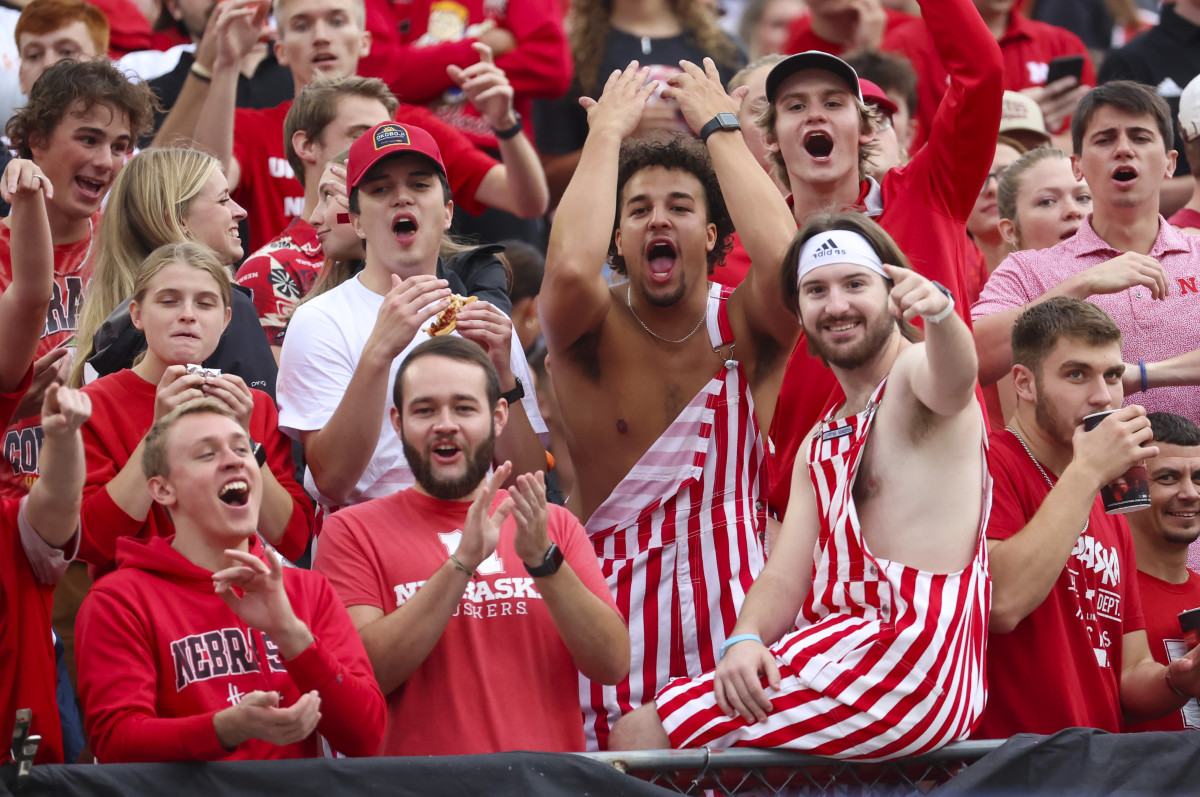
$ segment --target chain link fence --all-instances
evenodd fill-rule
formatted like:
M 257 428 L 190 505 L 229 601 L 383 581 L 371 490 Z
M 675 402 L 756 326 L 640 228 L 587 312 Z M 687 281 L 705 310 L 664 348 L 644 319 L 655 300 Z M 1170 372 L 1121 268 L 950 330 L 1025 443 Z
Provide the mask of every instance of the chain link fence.
M 671 792 L 686 795 L 713 793 L 719 795 L 910 795 L 927 793 L 1002 744 L 1004 740 L 983 740 L 956 743 L 924 755 L 881 763 L 848 762 L 791 752 L 755 749 L 642 751 L 591 753 L 583 755 L 640 778 Z

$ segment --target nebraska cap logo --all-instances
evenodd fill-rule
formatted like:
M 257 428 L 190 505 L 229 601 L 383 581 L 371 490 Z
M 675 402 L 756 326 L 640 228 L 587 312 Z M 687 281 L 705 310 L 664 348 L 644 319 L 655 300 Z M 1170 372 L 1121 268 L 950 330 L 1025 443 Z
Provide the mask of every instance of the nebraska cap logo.
M 399 125 L 395 124 L 386 124 L 381 126 L 374 132 L 373 141 L 374 147 L 377 151 L 386 147 L 402 145 L 406 146 L 410 145 L 410 141 L 408 131 Z

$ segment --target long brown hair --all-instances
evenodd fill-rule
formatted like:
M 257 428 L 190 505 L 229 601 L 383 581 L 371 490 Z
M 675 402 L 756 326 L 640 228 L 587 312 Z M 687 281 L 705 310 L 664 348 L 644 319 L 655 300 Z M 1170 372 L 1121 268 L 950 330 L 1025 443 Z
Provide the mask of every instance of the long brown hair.
M 598 73 L 611 27 L 609 20 L 612 13 L 613 0 L 573 0 L 566 20 L 571 48 L 575 58 L 575 69 L 583 95 L 593 95 L 601 86 Z M 722 67 L 737 67 L 739 53 L 734 43 L 717 25 L 711 12 L 698 0 L 670 0 L 671 10 L 686 34 L 692 38 L 701 50 Z

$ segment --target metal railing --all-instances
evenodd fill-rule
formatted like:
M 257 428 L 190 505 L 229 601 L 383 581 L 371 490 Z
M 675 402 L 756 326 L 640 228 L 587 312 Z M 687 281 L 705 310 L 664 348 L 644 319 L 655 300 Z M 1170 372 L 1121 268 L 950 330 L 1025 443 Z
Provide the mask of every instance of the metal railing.
M 679 794 L 696 795 L 711 791 L 719 795 L 751 794 L 770 795 L 856 795 L 865 793 L 895 795 L 924 794 L 948 780 L 968 765 L 1000 746 L 1004 740 L 982 740 L 955 743 L 928 754 L 881 763 L 850 762 L 791 752 L 745 748 L 609 752 L 580 754 Z

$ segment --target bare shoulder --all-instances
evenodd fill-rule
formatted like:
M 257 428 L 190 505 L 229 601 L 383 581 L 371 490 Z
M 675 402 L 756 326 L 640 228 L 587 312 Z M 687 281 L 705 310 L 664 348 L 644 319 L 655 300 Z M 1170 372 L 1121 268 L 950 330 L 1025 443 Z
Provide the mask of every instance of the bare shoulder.
M 920 400 L 913 388 L 913 380 L 917 370 L 925 360 L 925 343 L 915 343 L 900 352 L 889 374 L 887 386 L 878 411 L 884 435 L 894 435 L 906 445 L 920 444 L 932 436 L 953 437 L 975 430 L 982 432 L 982 415 L 977 401 L 970 401 L 962 410 L 950 415 L 943 415 L 933 411 Z

